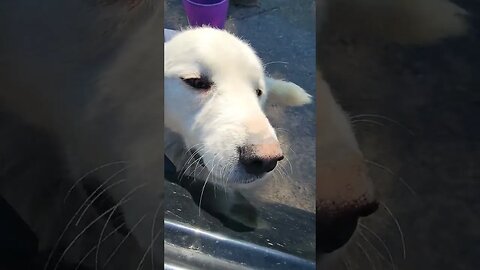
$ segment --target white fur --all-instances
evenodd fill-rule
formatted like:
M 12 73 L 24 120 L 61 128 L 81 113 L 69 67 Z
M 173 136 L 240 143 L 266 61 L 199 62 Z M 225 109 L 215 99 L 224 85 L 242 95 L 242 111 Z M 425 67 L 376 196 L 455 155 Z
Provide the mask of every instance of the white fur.
M 267 88 L 270 89 L 270 94 L 269 98 L 271 103 L 286 106 L 302 106 L 311 103 L 313 97 L 303 89 L 294 83 L 275 79 L 268 77 L 266 79 Z

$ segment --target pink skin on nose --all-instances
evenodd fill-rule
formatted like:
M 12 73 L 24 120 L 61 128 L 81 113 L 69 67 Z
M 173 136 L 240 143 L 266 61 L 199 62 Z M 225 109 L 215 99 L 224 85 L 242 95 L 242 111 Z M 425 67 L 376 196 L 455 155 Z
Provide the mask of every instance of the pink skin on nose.
M 278 140 L 273 136 L 272 131 L 270 124 L 268 120 L 264 115 L 260 117 L 253 117 L 248 120 L 246 124 L 248 136 L 249 136 L 248 142 L 252 145 L 253 154 L 258 157 L 263 158 L 269 158 L 282 157 L 283 153 L 280 147 Z
M 253 145 L 253 152 L 257 157 L 264 158 L 278 158 L 283 156 L 283 153 L 278 142 L 278 141 L 275 143 L 271 143 L 259 144 Z

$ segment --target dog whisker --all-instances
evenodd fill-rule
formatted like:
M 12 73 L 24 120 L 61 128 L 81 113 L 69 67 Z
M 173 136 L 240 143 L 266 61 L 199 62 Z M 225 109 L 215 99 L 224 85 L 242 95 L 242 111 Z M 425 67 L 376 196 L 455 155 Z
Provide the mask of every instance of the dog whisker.
M 348 257 L 344 257 L 344 259 L 343 259 L 347 267 L 347 269 L 352 269 L 352 265 Z
M 279 171 L 277 171 L 275 175 L 274 173 L 274 177 L 273 180 L 275 184 L 280 184 L 285 181 L 286 178 L 284 174 L 283 174 Z
M 280 180 L 282 176 L 281 176 L 280 172 L 276 171 L 274 171 L 272 175 L 272 183 L 276 184 L 279 182 L 279 178 Z
M 97 270 L 98 268 L 98 258 L 100 249 L 101 241 L 101 240 L 110 220 L 117 208 L 115 207 L 110 213 L 101 231 L 100 236 L 95 249 L 96 249 L 95 256 L 95 269 Z
M 131 199 L 128 197 L 144 186 L 146 186 L 146 182 L 137 186 L 129 192 L 123 197 L 120 200 L 117 204 L 110 208 L 100 215 L 86 226 L 71 242 L 65 249 L 58 260 L 56 266 L 55 264 L 54 270 L 56 270 L 58 267 L 61 261 L 65 256 L 68 251 L 73 245 L 85 232 L 87 230 L 92 226 L 99 220 L 104 216 L 114 210 L 121 205 L 125 204 L 126 203 Z
M 213 170 L 212 168 L 207 176 L 207 177 L 203 186 L 202 189 L 200 196 L 199 203 L 199 217 L 201 214 L 201 205 L 203 197 L 205 187 L 206 187 L 208 180 Z M 214 157 L 212 161 L 213 164 L 214 162 L 215 158 L 219 155 L 221 154 L 217 153 Z
M 182 167 L 179 171 L 184 171 L 185 166 L 193 159 L 196 157 L 194 156 L 206 147 L 203 144 L 202 146 L 198 148 L 192 153 L 191 154 L 191 149 L 194 149 L 195 146 L 193 146 L 189 149 L 186 152 L 184 156 L 185 156 L 190 153 L 190 157 L 185 161 L 183 166 Z M 186 170 L 189 168 L 185 169 Z
M 121 246 L 128 238 L 133 232 L 138 225 L 142 222 L 147 215 L 143 215 L 131 228 L 114 250 L 109 256 L 106 260 L 102 267 L 103 268 L 105 268 L 117 252 Z
M 263 65 L 264 67 L 265 68 L 270 65 L 273 64 L 282 64 L 287 65 L 290 63 L 283 61 L 274 61 L 266 63 Z
M 201 165 L 202 159 L 209 151 L 207 151 L 201 156 L 200 156 L 193 161 L 185 170 L 181 171 L 181 176 L 180 174 L 179 181 L 181 182 L 183 178 L 188 172 L 191 166 L 195 165 L 194 176 L 195 178 L 195 170 L 196 170 L 198 165 Z M 194 156 L 197 154 L 191 154 Z
M 113 187 L 118 185 L 128 180 L 125 178 L 111 184 L 104 189 L 93 198 L 90 199 L 91 196 L 95 195 L 95 192 L 98 191 L 101 186 L 98 187 L 84 202 L 79 208 L 79 210 L 83 208 L 83 210 L 76 222 L 75 225 L 75 226 L 79 226 L 78 225 L 85 214 L 89 208 L 100 196 Z M 90 202 L 86 205 L 85 204 L 90 200 Z M 85 205 L 85 208 L 82 207 L 84 207 Z
M 357 123 L 370 123 L 384 127 L 386 126 L 380 122 L 372 120 L 366 119 L 360 119 L 358 120 L 354 120 L 350 122 L 353 124 L 353 125 Z
M 187 149 L 186 149 L 185 153 L 188 154 L 188 152 L 189 152 L 194 149 L 198 146 L 201 147 L 205 147 L 205 144 L 201 143 L 197 143 L 199 144 L 196 144 L 192 146 Z
M 154 239 L 154 237 L 156 221 L 159 211 L 160 210 L 162 205 L 162 201 L 160 200 L 159 199 L 158 205 L 155 211 L 152 223 L 151 236 L 151 243 L 153 243 Z M 153 246 L 152 245 L 151 254 L 151 259 L 152 269 L 155 269 L 154 250 Z
M 125 227 L 125 224 L 127 223 L 123 222 L 121 224 L 116 227 L 115 227 L 113 231 L 106 235 L 102 241 L 106 240 L 107 239 L 112 235 L 119 231 L 124 225 Z
M 97 270 L 98 268 L 98 258 L 100 250 L 100 246 L 102 242 L 101 240 L 106 229 L 110 220 L 115 212 L 118 208 L 119 205 L 117 205 L 111 212 L 108 217 L 101 231 L 99 239 L 97 243 L 95 257 L 95 269 Z
M 277 128 L 279 127 L 273 129 L 277 132 L 280 131 L 285 133 L 286 134 L 288 135 L 286 136 L 291 136 L 291 134 L 288 130 L 283 128 Z
M 212 167 L 212 171 L 214 171 L 216 165 L 222 164 L 221 163 L 221 161 L 225 158 L 220 158 L 217 163 L 218 164 L 216 164 Z M 220 178 L 221 180 L 222 178 L 223 172 L 225 168 L 226 167 L 222 167 L 220 170 L 219 174 Z M 214 192 L 214 198 L 216 198 L 216 186 L 218 185 L 214 184 L 213 186 Z M 213 176 L 211 177 L 216 177 L 214 176 Z
M 226 175 L 224 184 L 223 185 L 226 197 L 228 193 L 227 192 L 227 188 L 228 182 L 230 178 L 230 177 L 234 170 L 234 166 L 232 165 L 230 165 L 229 171 L 228 175 Z
M 89 197 L 93 196 L 95 194 L 91 194 L 86 200 L 73 215 L 66 225 L 64 229 L 61 233 L 59 237 L 55 243 L 53 247 L 45 264 L 45 268 L 44 269 L 46 270 L 48 266 L 49 265 L 54 253 L 58 247 L 60 243 L 60 242 L 67 231 L 70 227 L 70 226 L 78 215 L 82 209 L 83 205 L 84 207 L 85 202 L 89 200 Z M 110 187 L 107 187 L 104 191 L 108 189 Z M 110 186 L 116 185 L 115 184 L 115 183 L 111 185 Z M 75 225 L 78 226 L 78 223 Z M 118 181 L 119 182 L 123 180 Z
M 225 189 L 228 182 L 228 180 L 235 167 L 233 162 L 234 160 L 234 158 L 229 158 L 227 161 L 228 166 L 225 166 L 225 174 L 222 178 L 223 181 L 224 179 L 223 187 L 224 185 Z
M 351 267 L 350 266 L 345 259 L 342 259 L 342 261 L 344 265 L 346 270 L 351 270 Z
M 282 147 L 286 147 L 286 151 L 285 152 L 289 153 L 290 156 L 290 153 L 293 153 L 294 157 L 298 156 L 298 155 L 294 149 L 299 143 L 300 145 L 300 143 L 292 141 L 291 142 L 288 138 L 289 143 L 288 144 L 286 143 L 282 143 Z
M 226 166 L 221 166 L 221 168 L 219 174 L 219 178 L 217 182 L 220 182 L 214 185 L 214 195 L 216 199 L 216 192 L 215 194 L 217 184 L 224 186 L 224 182 L 226 177 L 227 177 L 227 170 L 229 166 L 228 165 Z M 225 164 L 230 164 L 230 160 L 228 159 L 224 160 L 226 161 Z M 219 165 L 221 160 L 218 161 Z
M 77 264 L 76 268 L 74 269 L 77 270 L 82 266 L 82 264 L 91 253 L 96 250 L 97 247 L 95 246 L 93 247 L 81 258 Z
M 196 177 L 196 173 L 198 166 L 199 165 L 203 166 L 202 167 L 200 171 L 201 174 L 205 168 L 206 170 L 208 164 L 212 163 L 213 165 L 216 156 L 220 154 L 220 153 L 215 154 L 213 160 L 207 162 L 202 164 L 204 158 L 207 154 L 211 152 L 212 151 L 207 151 L 202 154 L 202 155 L 197 158 L 195 165 L 194 174 L 194 178 Z
M 287 156 L 284 156 L 285 159 L 288 163 L 290 167 L 290 173 L 293 174 L 293 167 L 290 161 Z M 281 164 L 279 163 L 278 163 L 279 165 Z
M 279 166 L 280 167 L 276 168 L 277 169 L 273 171 L 277 171 L 281 177 L 285 178 L 289 177 L 288 176 L 286 169 L 280 164 L 278 164 Z
M 294 154 L 293 158 L 294 156 L 294 158 L 298 156 L 298 155 L 293 149 L 293 147 L 289 146 L 288 145 L 288 150 L 290 155 L 290 152 Z
M 390 250 L 383 239 L 369 228 L 365 225 L 361 223 L 359 223 L 359 226 L 371 234 L 379 241 L 386 251 L 388 255 L 389 259 L 394 270 L 396 269 L 395 263 L 391 252 Z M 366 238 L 359 230 L 360 235 L 364 237 L 366 240 Z
M 363 231 L 358 231 L 358 233 L 363 240 L 368 244 L 371 246 L 378 256 L 379 257 L 386 262 L 387 262 L 393 266 L 393 269 L 395 269 L 393 262 L 394 261 L 389 261 L 384 257 L 380 251 L 362 232 Z
M 223 166 L 223 167 L 220 172 L 219 177 L 221 181 L 225 179 L 227 175 L 226 176 L 227 172 L 228 166 Z
M 287 179 L 286 173 L 281 171 L 283 170 L 277 169 L 279 170 L 274 170 L 274 173 L 272 175 L 272 182 L 276 184 L 279 184 L 286 179 Z
M 372 260 L 370 256 L 366 250 L 364 248 L 359 242 L 356 242 L 357 247 L 358 247 L 367 259 L 372 267 L 374 269 L 372 270 L 376 270 L 376 268 L 375 264 Z
M 415 133 L 410 129 L 398 121 L 386 116 L 375 114 L 357 114 L 359 115 L 352 116 L 351 119 L 370 117 L 371 118 L 376 118 L 385 120 L 395 124 L 400 127 L 405 129 L 410 135 L 415 136 Z
M 198 167 L 200 164 L 200 157 L 199 159 L 195 161 L 195 165 L 193 173 L 193 178 L 196 179 L 196 172 L 197 174 Z
M 82 230 L 80 232 L 70 243 L 65 249 L 58 260 L 54 268 L 54 270 L 56 270 L 68 251 L 84 233 L 99 220 L 104 216 L 114 210 L 116 206 L 114 206 L 106 211 L 91 222 Z M 126 202 L 129 200 L 125 200 L 122 202 Z
M 164 235 L 162 234 L 162 230 L 159 230 L 155 236 L 153 240 L 145 252 L 140 261 L 138 265 L 136 270 L 139 270 L 140 268 L 143 264 L 149 251 L 151 250 L 156 241 L 160 235 Z
M 405 261 L 406 257 L 406 247 L 404 234 L 402 229 L 398 220 L 394 215 L 393 213 L 384 202 L 379 202 L 391 217 L 394 221 L 400 234 L 401 238 L 402 247 L 403 253 L 403 258 Z
M 68 191 L 64 199 L 64 203 L 65 203 L 71 193 L 76 186 L 77 185 L 87 177 L 91 174 L 106 167 L 119 164 L 125 164 L 129 162 L 125 161 L 116 161 L 114 162 L 110 162 L 95 168 L 85 174 L 76 181 Z
M 412 194 L 412 195 L 417 196 L 417 194 L 415 190 L 401 177 L 396 175 L 392 170 L 385 166 L 379 163 L 367 159 L 363 160 L 368 164 L 372 165 L 378 168 L 383 170 L 385 172 L 398 179 Z
M 97 246 L 94 246 L 85 254 L 77 264 L 75 270 L 78 270 L 82 265 L 82 264 L 85 260 L 91 253 L 97 249 Z M 122 227 L 126 224 L 125 223 L 124 221 L 123 223 L 116 227 L 113 231 L 106 235 L 103 239 L 101 238 L 100 238 L 102 243 L 104 242 L 113 235 Z
M 212 161 L 210 161 L 206 163 L 204 167 L 203 165 L 199 173 L 201 174 L 207 167 L 207 163 L 208 164 Z M 201 159 L 202 160 L 208 152 L 206 152 L 201 156 L 199 158 L 199 163 Z M 214 157 L 215 159 L 216 154 Z
M 188 165 L 189 163 L 192 159 L 194 159 L 197 154 L 202 150 L 203 150 L 204 146 L 202 146 L 192 153 L 191 154 L 188 160 L 187 160 L 179 171 L 181 172 L 181 174 L 179 178 L 179 182 L 180 181 L 184 178 L 183 177 L 188 170 L 195 162 L 199 162 L 201 159 L 201 157 L 199 157 L 192 162 L 194 163 L 190 163 L 190 165 Z M 187 166 L 187 165 L 189 166 L 186 168 L 184 167 Z

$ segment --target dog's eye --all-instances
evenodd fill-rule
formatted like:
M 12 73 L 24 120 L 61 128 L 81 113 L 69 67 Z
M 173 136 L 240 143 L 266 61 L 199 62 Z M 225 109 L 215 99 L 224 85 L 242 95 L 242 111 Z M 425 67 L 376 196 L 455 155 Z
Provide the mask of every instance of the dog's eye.
M 199 78 L 181 78 L 185 83 L 194 88 L 200 90 L 207 90 L 212 86 L 212 82 L 205 78 L 201 77 Z
M 258 90 L 257 88 L 256 93 L 259 98 L 263 93 L 263 91 L 259 89 Z

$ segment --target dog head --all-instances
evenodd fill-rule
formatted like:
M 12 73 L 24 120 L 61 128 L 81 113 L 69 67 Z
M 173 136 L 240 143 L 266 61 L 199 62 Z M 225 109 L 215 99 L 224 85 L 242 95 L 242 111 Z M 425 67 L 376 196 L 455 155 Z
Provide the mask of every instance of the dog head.
M 165 107 L 165 127 L 180 135 L 187 149 L 201 166 L 207 169 L 212 176 L 236 184 L 249 183 L 261 178 L 274 169 L 277 163 L 283 159 L 283 153 L 275 132 L 263 110 L 267 99 L 281 105 L 299 106 L 310 102 L 310 96 L 302 89 L 294 84 L 265 77 L 262 62 L 249 45 L 226 31 L 204 27 L 182 31 L 165 44 Z

